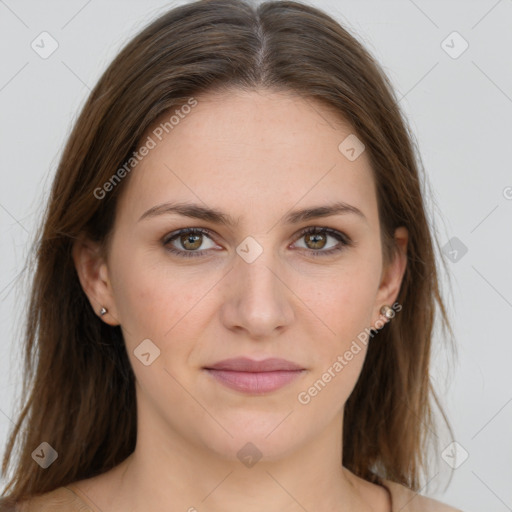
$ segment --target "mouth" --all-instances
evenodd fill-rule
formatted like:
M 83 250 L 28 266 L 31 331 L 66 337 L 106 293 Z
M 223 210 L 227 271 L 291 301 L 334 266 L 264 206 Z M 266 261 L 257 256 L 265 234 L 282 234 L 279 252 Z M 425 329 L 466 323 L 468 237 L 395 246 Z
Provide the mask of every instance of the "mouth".
M 202 368 L 219 383 L 237 391 L 249 394 L 263 394 L 278 390 L 297 378 L 304 373 L 306 369 L 295 363 L 283 359 L 273 358 L 257 361 L 246 358 L 236 358 L 222 361 L 210 366 Z

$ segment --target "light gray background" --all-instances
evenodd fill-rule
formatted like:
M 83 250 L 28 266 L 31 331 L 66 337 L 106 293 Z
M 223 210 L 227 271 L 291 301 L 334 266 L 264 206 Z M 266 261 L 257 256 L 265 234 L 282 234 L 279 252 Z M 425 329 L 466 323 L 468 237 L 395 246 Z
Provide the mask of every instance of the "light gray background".
M 453 262 L 446 256 L 454 294 L 446 296 L 458 345 L 458 360 L 452 360 L 440 341 L 435 351 L 432 373 L 458 441 L 469 456 L 454 472 L 450 487 L 443 493 L 449 464 L 442 461 L 423 492 L 467 511 L 488 510 L 503 512 L 512 510 L 512 380 L 510 366 L 512 359 L 512 338 L 509 329 L 512 316 L 512 169 L 512 0 L 448 1 L 405 0 L 389 1 L 338 1 L 316 0 L 311 4 L 326 10 L 362 41 L 384 68 L 399 93 L 400 102 L 415 132 L 436 205 L 429 204 L 442 247 L 456 236 L 469 250 Z M 20 313 L 25 292 L 14 285 L 21 270 L 56 166 L 71 125 L 91 88 L 123 44 L 159 13 L 182 2 L 70 0 L 65 1 L 0 0 L 0 29 L 2 64 L 0 71 L 1 144 L 0 229 L 1 236 L 0 317 L 2 336 L 0 359 L 0 437 L 3 449 L 21 379 L 19 371 Z M 31 47 L 31 43 L 42 31 L 48 31 L 60 46 L 48 59 L 42 59 Z M 470 44 L 467 50 L 454 59 L 440 45 L 455 30 Z M 460 41 L 447 39 L 455 52 L 461 48 Z M 443 288 L 448 295 L 447 276 L 443 275 Z M 442 448 L 451 441 L 440 434 Z M 465 453 L 459 448 L 457 464 Z

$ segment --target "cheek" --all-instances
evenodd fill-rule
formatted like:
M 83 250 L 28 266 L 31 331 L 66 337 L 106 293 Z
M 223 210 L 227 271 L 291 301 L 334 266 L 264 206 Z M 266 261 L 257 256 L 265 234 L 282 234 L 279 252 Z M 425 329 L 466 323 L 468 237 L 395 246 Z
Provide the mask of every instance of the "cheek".
M 305 314 L 316 320 L 324 335 L 332 341 L 326 344 L 339 350 L 366 328 L 371 326 L 375 297 L 378 286 L 378 262 L 367 262 L 361 261 L 320 275 L 303 277 L 297 280 L 296 292 L 306 306 Z M 314 315 L 307 313 L 308 308 Z M 333 338 L 338 341 L 332 343 Z
M 163 275 L 162 268 L 157 268 L 149 262 L 144 251 L 132 246 L 128 243 L 119 243 L 113 247 L 111 279 L 118 319 L 127 335 L 126 339 L 127 343 L 134 343 L 140 338 L 149 338 L 170 328 L 173 317 L 172 313 L 178 301 L 180 283 Z
M 351 262 L 327 275 L 302 278 L 298 294 L 314 315 L 305 310 L 305 315 L 312 319 L 309 323 L 312 326 L 307 338 L 315 340 L 314 349 L 311 353 L 314 369 L 297 399 L 301 407 L 307 405 L 304 412 L 319 418 L 334 413 L 345 403 L 357 382 L 366 356 L 373 310 L 380 269 L 378 260 L 365 260 L 361 258 L 354 258 Z M 320 331 L 314 331 L 313 322 Z M 317 283 L 316 288 L 311 283 Z
M 311 361 L 314 361 L 312 373 L 296 398 L 299 404 L 310 417 L 322 418 L 326 421 L 339 411 L 350 395 L 359 378 L 370 340 L 369 333 L 374 298 L 375 280 L 371 278 L 371 272 L 352 272 L 345 274 L 341 273 L 326 283 L 322 290 L 304 297 L 304 301 L 315 314 L 311 323 L 315 323 L 322 331 L 317 331 L 315 337 L 313 327 L 308 336 L 310 340 L 314 340 L 314 348 L 311 352 Z M 320 337 L 319 332 L 325 333 Z
M 215 273 L 206 273 L 198 268 L 196 272 L 183 268 L 166 261 L 164 254 L 155 264 L 155 259 L 145 249 L 124 248 L 126 254 L 130 254 L 129 258 L 118 257 L 113 265 L 112 282 L 119 321 L 122 326 L 127 346 L 132 349 L 143 340 L 149 338 L 164 352 L 172 346 L 172 350 L 189 350 L 187 341 L 197 338 L 195 330 L 201 330 L 201 316 L 205 316 L 204 307 L 213 292 L 212 288 L 219 279 Z M 113 255 L 121 254 L 121 247 Z

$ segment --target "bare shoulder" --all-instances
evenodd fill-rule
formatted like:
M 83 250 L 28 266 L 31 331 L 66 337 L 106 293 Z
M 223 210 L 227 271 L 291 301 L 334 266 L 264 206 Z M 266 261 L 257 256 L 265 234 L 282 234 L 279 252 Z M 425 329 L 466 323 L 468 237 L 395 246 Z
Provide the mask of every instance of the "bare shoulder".
M 60 487 L 54 490 L 34 496 L 18 503 L 12 510 L 12 512 L 92 512 L 90 508 L 70 489 L 66 487 Z
M 464 512 L 458 509 L 434 499 L 423 496 L 408 488 L 400 484 L 388 480 L 384 480 L 384 484 L 388 487 L 392 495 L 393 505 L 393 512 L 397 511 L 404 512 Z

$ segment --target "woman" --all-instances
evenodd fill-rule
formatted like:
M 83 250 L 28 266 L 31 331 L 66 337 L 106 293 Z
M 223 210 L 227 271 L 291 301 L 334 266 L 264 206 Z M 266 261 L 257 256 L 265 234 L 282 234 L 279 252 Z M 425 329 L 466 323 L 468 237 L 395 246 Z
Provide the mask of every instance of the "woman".
M 427 220 L 412 139 L 387 78 L 361 45 L 335 21 L 317 9 L 295 2 L 266 2 L 257 7 L 235 0 L 198 1 L 173 9 L 149 25 L 121 51 L 92 92 L 72 132 L 59 165 L 39 238 L 26 338 L 27 388 L 23 411 L 9 441 L 2 471 L 14 464 L 13 476 L 4 492 L 4 510 L 187 511 L 276 510 L 451 511 L 456 509 L 418 495 L 432 424 L 431 406 L 437 402 L 429 380 L 429 358 L 436 303 L 446 328 L 449 324 L 439 289 L 432 233 Z M 14 461 L 13 443 L 21 442 L 20 456 Z

